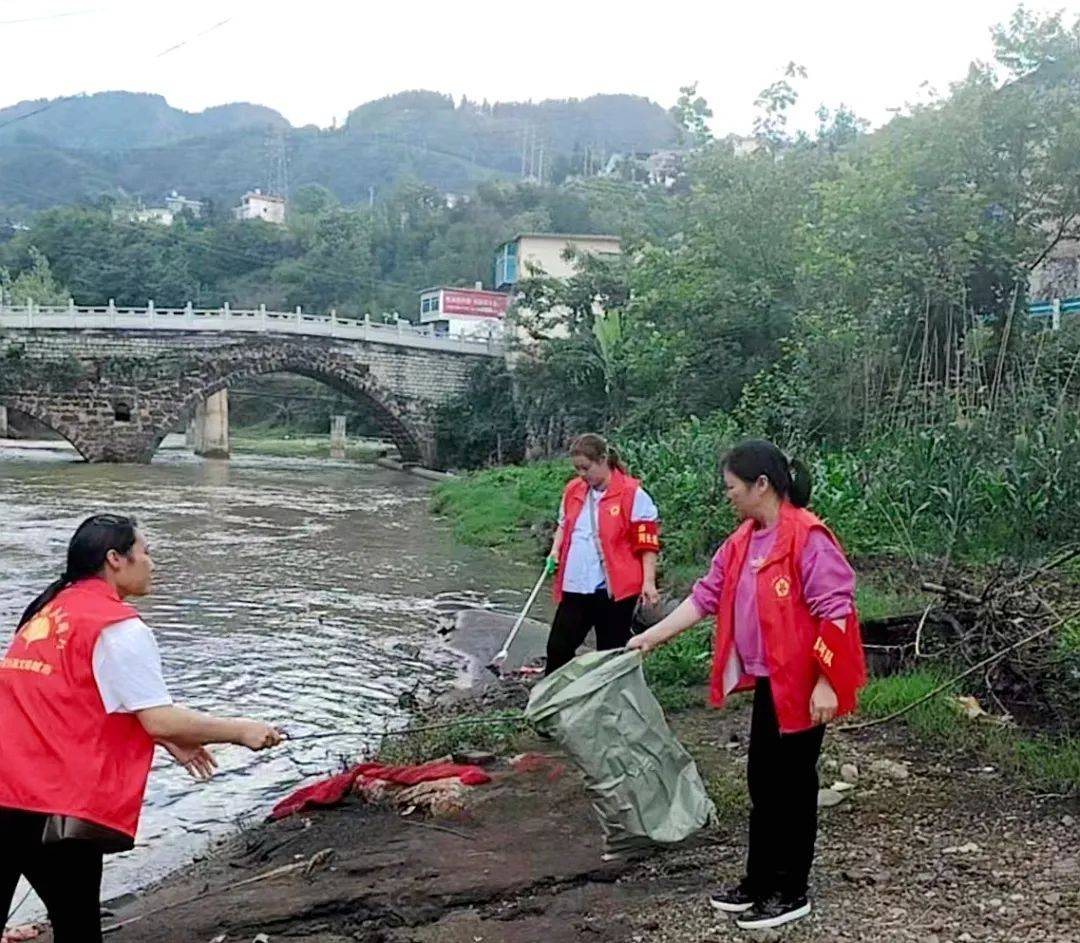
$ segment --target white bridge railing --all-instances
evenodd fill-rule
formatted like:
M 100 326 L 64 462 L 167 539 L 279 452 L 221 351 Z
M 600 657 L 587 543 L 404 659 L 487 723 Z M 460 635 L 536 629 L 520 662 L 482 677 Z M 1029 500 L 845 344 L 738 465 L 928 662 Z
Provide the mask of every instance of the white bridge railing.
M 146 308 L 92 307 L 38 305 L 29 301 L 23 306 L 0 304 L 0 327 L 28 329 L 78 329 L 240 332 L 327 337 L 484 356 L 501 356 L 504 350 L 502 339 L 437 335 L 429 328 L 401 321 L 391 325 L 368 319 L 344 318 L 333 312 L 329 315 L 310 315 L 298 308 L 292 312 L 269 311 L 263 306 L 257 309 L 233 309 L 227 304 L 218 309 L 176 308 L 156 308 L 151 301 Z

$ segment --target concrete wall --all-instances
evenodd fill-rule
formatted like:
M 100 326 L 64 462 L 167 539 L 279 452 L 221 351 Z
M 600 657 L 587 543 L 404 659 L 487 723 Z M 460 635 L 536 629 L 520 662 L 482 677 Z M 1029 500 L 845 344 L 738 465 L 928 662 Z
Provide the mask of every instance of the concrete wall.
M 1036 270 L 1032 274 L 1029 296 L 1036 301 L 1046 301 L 1080 296 L 1080 241 L 1065 239 L 1058 243 Z
M 536 236 L 524 236 L 519 240 L 518 257 L 518 280 L 529 277 L 529 265 L 539 266 L 550 277 L 563 279 L 571 277 L 576 271 L 575 265 L 561 257 L 570 245 L 583 252 L 602 254 L 619 254 L 621 250 L 619 239 L 615 237 L 593 237 L 569 239 L 561 236 L 546 237 Z
M 620 241 L 615 237 L 591 237 L 572 239 L 561 236 L 546 237 L 526 236 L 519 239 L 518 260 L 518 274 L 519 280 L 531 277 L 525 262 L 542 267 L 546 275 L 563 280 L 572 277 L 577 271 L 577 264 L 563 260 L 562 255 L 570 245 L 584 252 L 600 254 L 620 254 Z M 507 359 L 514 363 L 520 356 L 520 350 L 532 347 L 534 343 L 532 336 L 520 326 L 520 321 L 532 321 L 534 312 L 518 305 L 514 319 L 515 325 L 513 332 L 518 352 L 509 354 Z M 569 332 L 562 324 L 544 326 L 546 336 L 553 338 L 567 337 Z M 558 321 L 569 312 L 563 308 L 555 308 L 550 314 L 550 320 Z M 602 314 L 601 310 L 597 307 L 596 314 Z

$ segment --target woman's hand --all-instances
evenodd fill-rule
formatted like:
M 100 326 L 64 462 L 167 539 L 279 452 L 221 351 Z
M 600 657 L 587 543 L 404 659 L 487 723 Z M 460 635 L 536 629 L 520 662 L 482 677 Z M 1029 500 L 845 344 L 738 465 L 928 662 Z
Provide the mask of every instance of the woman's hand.
M 250 720 L 239 721 L 241 728 L 236 742 L 254 751 L 258 751 L 279 745 L 284 738 L 281 732 L 272 725 L 260 721 Z
M 644 632 L 631 637 L 627 644 L 627 648 L 647 653 L 664 644 L 695 624 L 702 619 L 703 614 L 697 607 L 692 598 L 688 596 L 673 612 Z
M 641 651 L 644 655 L 663 644 L 666 639 L 660 638 L 652 628 L 643 632 L 632 636 L 626 644 L 627 649 Z
M 640 597 L 642 604 L 650 607 L 656 607 L 659 603 L 660 599 L 660 595 L 654 581 L 650 581 L 646 580 L 643 585 Z
M 164 741 L 160 744 L 172 755 L 175 760 L 187 770 L 192 777 L 199 781 L 207 781 L 213 776 L 218 764 L 213 756 L 202 746 L 189 747 L 173 742 Z
M 812 723 L 816 725 L 827 724 L 833 720 L 838 710 L 838 698 L 828 679 L 823 674 L 818 680 L 813 690 L 810 701 L 810 712 Z

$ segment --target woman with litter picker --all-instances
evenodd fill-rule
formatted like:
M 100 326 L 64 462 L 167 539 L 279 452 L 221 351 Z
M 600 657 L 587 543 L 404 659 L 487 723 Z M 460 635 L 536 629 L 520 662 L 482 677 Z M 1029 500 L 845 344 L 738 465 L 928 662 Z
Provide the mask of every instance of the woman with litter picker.
M 163 746 L 198 779 L 208 779 L 216 765 L 204 744 L 235 743 L 256 751 L 277 745 L 283 737 L 273 726 L 256 720 L 218 718 L 173 705 L 162 675 L 161 660 L 153 634 L 126 600 L 149 593 L 154 569 L 150 549 L 132 518 L 99 514 L 82 522 L 69 543 L 65 573 L 28 606 L 0 668 L 0 916 L 7 917 L 19 878 L 24 875 L 46 906 L 56 943 L 95 943 L 101 941 L 100 900 L 103 854 L 132 848 L 156 742 Z
M 827 723 L 855 709 L 857 691 L 865 682 L 865 665 L 854 601 L 855 575 L 836 539 L 820 520 L 807 509 L 812 485 L 807 467 L 788 460 L 775 444 L 756 440 L 737 445 L 722 462 L 727 497 L 743 522 L 718 550 L 708 572 L 674 612 L 628 644 L 647 653 L 710 615 L 716 619 L 710 701 L 719 708 L 732 690 L 754 690 L 747 776 L 752 807 L 746 873 L 740 883 L 711 895 L 712 906 L 735 915 L 739 928 L 766 930 L 809 915 L 808 880 L 816 840 L 818 779 L 816 767 Z
M 597 434 L 585 433 L 571 443 L 570 454 L 576 475 L 565 487 L 556 530 L 547 564 L 549 573 L 555 573 L 555 599 L 558 605 L 547 643 L 546 673 L 550 674 L 571 660 L 591 629 L 595 629 L 598 650 L 623 648 L 631 637 L 631 627 L 638 600 L 653 607 L 659 600 L 656 584 L 656 565 L 660 544 L 657 506 L 638 481 L 627 473 L 614 447 Z

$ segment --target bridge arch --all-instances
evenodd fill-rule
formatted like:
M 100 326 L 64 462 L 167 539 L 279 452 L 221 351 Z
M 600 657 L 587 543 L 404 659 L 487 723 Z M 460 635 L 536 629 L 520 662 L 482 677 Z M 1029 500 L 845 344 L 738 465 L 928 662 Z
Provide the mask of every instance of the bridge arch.
M 244 379 L 276 373 L 285 373 L 303 376 L 321 383 L 345 395 L 365 408 L 381 432 L 393 441 L 404 462 L 421 462 L 428 458 L 424 446 L 429 437 L 423 435 L 420 421 L 410 413 L 408 403 L 384 388 L 376 379 L 368 366 L 324 348 L 290 346 L 236 363 L 233 359 L 221 364 L 208 364 L 157 430 L 151 451 L 155 451 L 168 431 L 192 414 L 197 404 L 223 389 L 228 389 Z
M 84 461 L 90 461 L 91 445 L 82 433 L 78 424 L 66 422 L 47 409 L 43 408 L 39 405 L 29 402 L 18 396 L 0 394 L 0 406 L 4 406 L 11 412 L 22 414 L 33 419 L 59 435 L 73 447 Z
M 438 405 L 466 388 L 472 365 L 499 352 L 402 332 L 355 330 L 346 337 L 336 328 L 325 336 L 297 336 L 301 333 L 226 329 L 225 323 L 205 330 L 201 320 L 185 315 L 183 325 L 166 320 L 159 326 L 131 317 L 131 323 L 98 325 L 68 321 L 47 326 L 4 323 L 11 318 L 0 312 L 0 401 L 19 412 L 32 416 L 67 438 L 88 462 L 148 463 L 167 433 L 186 420 L 200 401 L 245 379 L 276 372 L 305 376 L 341 392 L 368 413 L 406 461 L 437 465 L 434 426 Z

